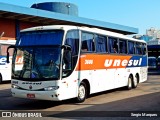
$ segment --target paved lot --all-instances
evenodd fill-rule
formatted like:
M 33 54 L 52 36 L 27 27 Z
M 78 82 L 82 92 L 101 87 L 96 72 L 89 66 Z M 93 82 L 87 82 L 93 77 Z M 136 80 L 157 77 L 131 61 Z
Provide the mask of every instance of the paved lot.
M 90 96 L 85 102 L 81 103 L 75 103 L 74 100 L 68 100 L 59 102 L 49 101 L 32 100 L 16 98 L 13 98 L 10 93 L 10 83 L 4 83 L 0 85 L 0 110 L 5 111 L 12 111 L 12 112 L 16 110 L 23 112 L 25 112 L 23 110 L 38 112 L 42 112 L 42 114 L 49 116 L 53 116 L 57 118 L 61 116 L 70 119 L 70 117 L 80 117 L 84 116 L 89 117 L 84 119 L 94 119 L 96 117 L 113 117 L 112 119 L 115 119 L 122 116 L 125 117 L 132 116 L 131 120 L 144 115 L 158 115 L 160 118 L 160 77 L 159 73 L 151 72 L 150 73 L 148 77 L 148 81 L 145 82 L 140 84 L 139 85 L 136 89 L 130 90 L 126 90 L 123 88 L 104 92 L 93 95 Z M 158 117 L 154 117 L 154 119 L 158 119 Z M 66 112 L 69 111 L 71 112 Z M 150 118 L 149 116 L 148 119 Z

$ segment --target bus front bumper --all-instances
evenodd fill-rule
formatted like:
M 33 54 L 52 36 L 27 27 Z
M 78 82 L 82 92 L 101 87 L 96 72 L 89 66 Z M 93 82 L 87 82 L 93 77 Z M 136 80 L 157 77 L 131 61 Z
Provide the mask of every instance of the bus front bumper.
M 24 98 L 30 99 L 45 100 L 57 101 L 61 101 L 61 100 L 58 93 L 55 91 L 33 91 L 21 90 L 12 88 L 11 91 L 13 97 Z

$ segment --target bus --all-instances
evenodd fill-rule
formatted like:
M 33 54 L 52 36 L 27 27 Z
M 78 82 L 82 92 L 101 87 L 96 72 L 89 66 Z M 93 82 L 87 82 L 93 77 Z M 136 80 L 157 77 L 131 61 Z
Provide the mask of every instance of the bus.
M 81 26 L 59 25 L 53 25 L 49 26 L 42 26 L 30 28 L 21 31 L 19 39 L 17 41 L 15 46 L 11 46 L 7 49 L 14 48 L 14 53 L 12 61 L 12 72 L 11 88 L 12 96 L 15 97 L 44 100 L 59 101 L 74 98 L 78 102 L 82 102 L 91 94 L 122 87 L 125 87 L 129 89 L 136 88 L 138 84 L 147 80 L 147 46 L 145 41 L 127 37 L 125 35 L 95 28 L 90 28 Z M 17 57 L 24 58 L 22 64 L 17 67 L 16 61 Z M 7 58 L 7 62 L 9 62 L 8 57 Z M 9 53 L 7 52 L 7 53 L 9 57 Z
M 11 80 L 11 64 L 9 64 L 6 62 L 7 58 L 6 56 L 7 56 L 6 52 L 8 47 L 11 45 L 14 45 L 16 41 L 17 40 L 0 40 L 0 83 L 3 83 L 1 82 Z M 11 56 L 12 55 L 13 53 L 13 49 L 9 51 L 10 53 Z M 11 57 L 10 55 L 10 60 L 11 58 Z

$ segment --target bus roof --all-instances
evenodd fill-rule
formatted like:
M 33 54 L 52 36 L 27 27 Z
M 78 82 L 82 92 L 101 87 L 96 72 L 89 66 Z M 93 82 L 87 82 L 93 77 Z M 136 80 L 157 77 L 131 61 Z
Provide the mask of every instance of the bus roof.
M 146 43 L 144 40 L 140 40 L 129 37 L 123 34 L 118 33 L 105 30 L 104 30 L 97 28 L 88 27 L 80 26 L 64 25 L 49 25 L 47 26 L 41 26 L 33 27 L 22 30 L 20 31 L 23 32 L 32 31 L 47 30 L 53 30 L 58 29 L 67 31 L 73 29 L 78 29 L 84 31 L 91 32 L 99 34 L 102 34 L 114 37 L 122 38 L 123 39 L 127 39 L 135 41 L 140 41 Z
M 16 40 L 0 40 L 0 44 L 5 44 L 14 45 L 16 42 Z

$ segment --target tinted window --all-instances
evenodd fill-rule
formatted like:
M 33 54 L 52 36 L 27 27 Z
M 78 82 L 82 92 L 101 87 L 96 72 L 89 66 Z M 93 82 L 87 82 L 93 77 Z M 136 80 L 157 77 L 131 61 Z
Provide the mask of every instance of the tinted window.
M 127 46 L 126 42 L 128 41 L 124 40 L 121 40 L 120 38 L 119 43 L 119 45 L 120 53 L 125 54 L 127 53 Z
M 140 54 L 142 54 L 142 50 L 141 47 L 142 47 L 141 43 L 136 42 L 136 54 L 142 55 Z
M 75 55 L 79 54 L 78 53 L 79 47 L 79 32 L 76 30 L 71 30 L 73 31 L 69 31 L 66 36 L 66 40 L 65 43 L 66 45 L 70 45 L 72 50 L 72 54 Z
M 135 54 L 135 51 L 134 42 L 130 41 L 128 41 L 128 54 Z
M 96 52 L 102 53 L 106 53 L 107 51 L 107 40 L 105 36 L 97 35 L 95 35 L 95 40 Z
M 90 33 L 84 33 L 83 31 L 82 36 L 82 47 L 81 48 L 83 52 L 93 52 L 95 50 L 94 43 L 94 35 Z
M 108 42 L 109 46 L 109 52 L 112 53 L 118 53 L 118 40 L 117 39 L 112 37 L 108 37 L 109 43 Z
M 17 44 L 20 46 L 30 46 L 34 45 L 32 46 L 39 45 L 61 45 L 62 43 L 64 31 L 60 30 L 55 30 L 51 31 L 39 31 L 25 32 L 21 34 L 21 38 L 17 41 Z

